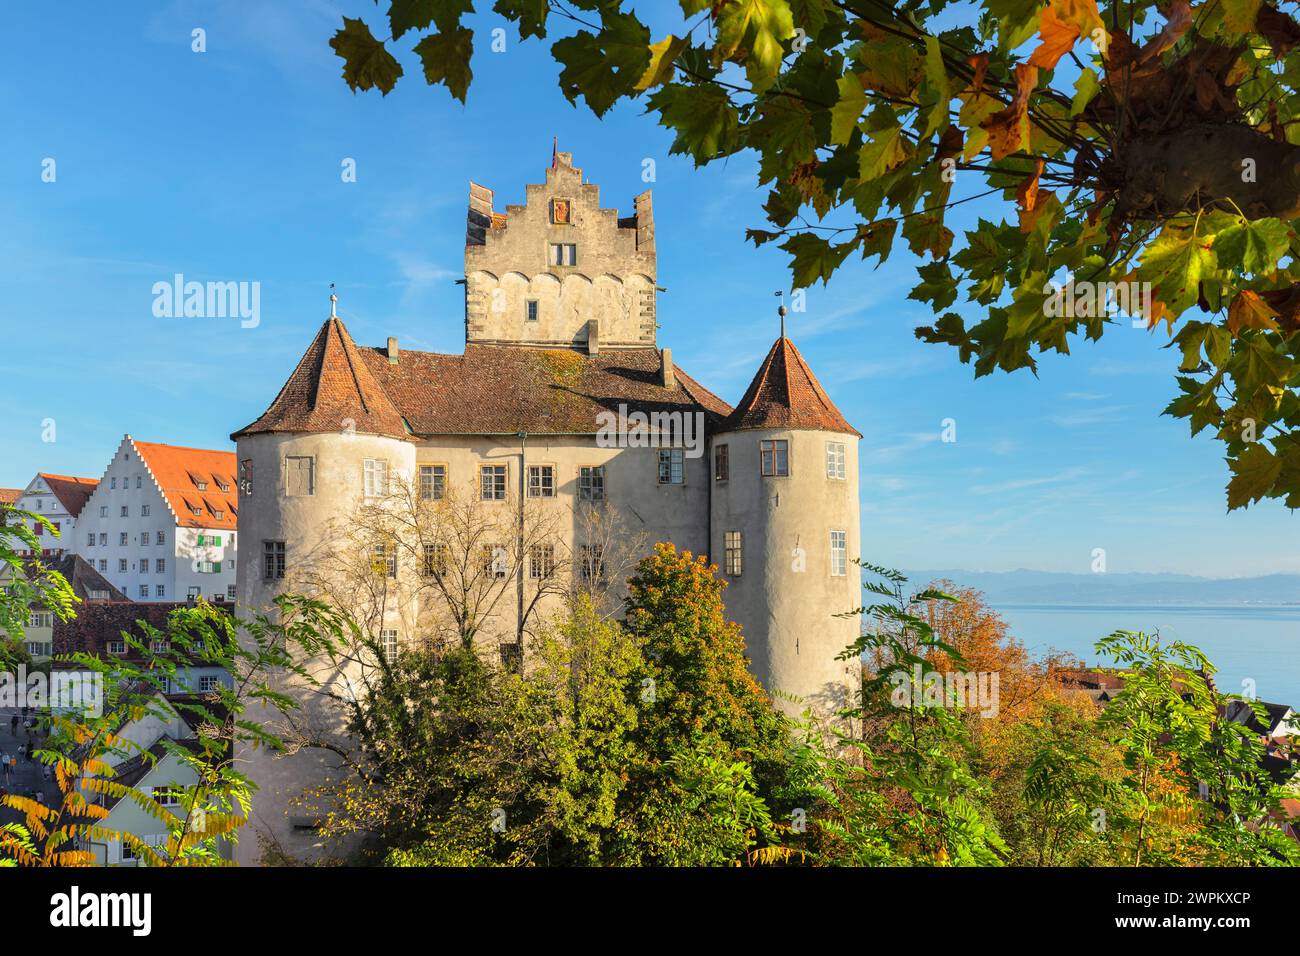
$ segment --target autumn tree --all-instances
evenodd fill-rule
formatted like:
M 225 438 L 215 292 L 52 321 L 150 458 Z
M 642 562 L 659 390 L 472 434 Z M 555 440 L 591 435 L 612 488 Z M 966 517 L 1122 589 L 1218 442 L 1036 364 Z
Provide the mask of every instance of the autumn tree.
M 911 297 L 931 305 L 937 317 L 916 336 L 953 347 L 978 375 L 1036 367 L 1035 351 L 1068 353 L 1077 338 L 1096 339 L 1117 326 L 1117 312 L 1171 335 L 1180 357 L 1176 394 L 1165 412 L 1188 420 L 1193 434 L 1210 428 L 1223 444 L 1231 470 L 1230 509 L 1270 496 L 1300 506 L 1300 279 L 1292 217 L 1300 205 L 1300 103 L 1295 90 L 1300 24 L 1270 0 L 1162 0 L 984 0 L 957 7 L 934 0 L 680 0 L 681 18 L 666 35 L 654 36 L 633 3 L 595 0 L 567 3 L 496 0 L 491 12 L 516 26 L 521 40 L 550 38 L 562 93 L 601 116 L 622 99 L 637 99 L 675 135 L 672 149 L 702 165 L 753 149 L 768 222 L 747 232 L 757 245 L 776 241 L 790 257 L 795 286 L 827 280 L 850 259 L 885 261 L 898 240 L 923 259 Z M 380 40 L 363 19 L 347 17 L 331 42 L 351 89 L 390 92 L 405 70 L 392 50 L 411 45 L 427 80 L 466 100 L 476 39 L 467 18 L 487 11 L 487 0 L 390 0 Z M 981 199 L 977 224 L 957 237 L 952 209 Z

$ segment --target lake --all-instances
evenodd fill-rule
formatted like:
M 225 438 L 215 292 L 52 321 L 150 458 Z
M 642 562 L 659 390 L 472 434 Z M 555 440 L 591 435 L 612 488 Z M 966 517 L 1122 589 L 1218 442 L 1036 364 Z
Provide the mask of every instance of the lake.
M 1258 698 L 1300 708 L 1300 606 L 1207 606 L 1047 605 L 993 604 L 1010 626 L 1011 634 L 1024 643 L 1031 653 L 1039 654 L 1053 648 L 1076 655 L 1089 664 L 1114 665 L 1114 661 L 1100 659 L 1093 647 L 1095 641 L 1117 629 L 1152 632 L 1158 629 L 1162 637 L 1196 645 L 1217 668 L 1216 681 L 1221 693 L 1241 693 L 1244 679 L 1254 680 Z

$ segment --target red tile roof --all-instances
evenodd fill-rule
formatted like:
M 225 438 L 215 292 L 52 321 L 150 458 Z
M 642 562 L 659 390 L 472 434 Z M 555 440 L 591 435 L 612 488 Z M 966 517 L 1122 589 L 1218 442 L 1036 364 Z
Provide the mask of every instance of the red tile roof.
M 353 417 L 357 430 L 403 438 L 452 434 L 594 434 L 601 428 L 600 413 L 626 405 L 629 411 L 702 412 L 713 426 L 731 411 L 728 405 L 674 365 L 676 382 L 669 388 L 661 384 L 661 352 L 653 348 L 606 350 L 595 356 L 565 348 L 537 348 L 467 344 L 463 356 L 403 350 L 397 363 L 391 363 L 384 348 L 356 348 L 339 320 L 329 320 L 267 412 L 231 437 L 262 432 L 316 432 L 340 430 L 339 421 Z M 334 352 L 334 370 L 321 357 L 321 352 Z M 331 393 L 328 407 L 312 397 Z M 338 381 L 345 363 L 348 374 L 347 382 Z M 328 376 L 333 382 L 327 389 L 321 382 Z
M 771 428 L 809 429 L 853 434 L 861 437 L 860 433 L 847 422 L 836 408 L 793 343 L 783 336 L 775 342 L 739 404 L 723 426 L 724 430 Z
M 98 479 L 82 477 L 59 475 L 47 473 L 38 473 L 67 512 L 74 517 L 78 516 L 98 484 Z
M 0 504 L 15 504 L 19 498 L 23 495 L 25 489 L 4 488 L 0 488 Z
M 231 437 L 261 432 L 304 432 L 311 433 L 352 431 L 401 438 L 410 437 L 401 414 L 376 382 L 341 320 L 332 318 L 325 322 L 288 380 L 265 413 L 255 422 L 234 433 Z
M 162 492 L 181 527 L 236 529 L 238 504 L 235 453 L 191 448 L 131 440 L 134 446 Z

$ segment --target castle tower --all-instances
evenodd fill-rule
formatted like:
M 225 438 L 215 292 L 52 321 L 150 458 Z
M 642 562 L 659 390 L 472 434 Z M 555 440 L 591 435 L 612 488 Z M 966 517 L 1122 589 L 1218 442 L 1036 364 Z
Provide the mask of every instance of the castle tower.
M 792 342 L 782 334 L 772 347 L 739 404 L 715 433 L 711 445 L 714 478 L 711 506 L 711 555 L 729 584 L 724 595 L 729 616 L 742 626 L 754 673 L 786 712 L 796 715 L 809 708 L 825 715 L 850 702 L 859 673 L 856 661 L 837 661 L 836 656 L 859 637 L 859 619 L 834 617 L 861 605 L 860 573 L 851 560 L 860 556 L 858 457 L 858 433 L 839 413 Z
M 241 527 L 250 528 L 247 558 L 239 562 L 236 584 L 237 604 L 248 608 L 272 609 L 275 596 L 285 592 L 303 593 L 302 572 L 330 546 L 332 532 L 354 512 L 363 497 L 400 478 L 410 481 L 415 469 L 415 447 L 403 417 L 379 385 L 343 323 L 332 311 L 270 407 L 256 421 L 236 432 Z M 318 838 L 310 822 L 292 802 L 308 783 L 320 784 L 331 778 L 338 761 L 323 749 L 305 749 L 289 757 L 277 758 L 264 747 L 240 752 L 241 770 L 257 782 L 249 825 L 235 851 L 240 865 L 257 865 L 269 837 L 275 849 L 296 858 L 310 856 Z M 277 688 L 298 698 L 303 706 L 293 717 L 322 739 L 344 734 L 340 709 L 322 706 L 320 695 L 293 681 Z M 321 661 L 307 663 L 326 692 L 345 692 L 352 673 Z M 246 717 L 275 732 L 283 717 L 268 707 L 251 707 Z
M 651 193 L 647 190 L 634 198 L 634 215 L 620 219 L 617 209 L 601 208 L 599 186 L 585 182 L 581 169 L 573 167 L 571 153 L 556 152 L 543 184 L 527 184 L 525 205 L 508 205 L 504 214 L 493 210 L 494 191 L 471 182 L 465 253 L 466 343 L 618 348 L 655 346 L 656 257 Z

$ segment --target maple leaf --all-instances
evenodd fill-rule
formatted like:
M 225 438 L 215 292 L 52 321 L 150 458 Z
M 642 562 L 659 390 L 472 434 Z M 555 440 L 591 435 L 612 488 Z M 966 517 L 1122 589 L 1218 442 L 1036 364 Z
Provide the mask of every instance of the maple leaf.
M 402 67 L 381 42 L 374 37 L 366 23 L 360 19 L 343 17 L 344 25 L 329 42 L 337 55 L 344 59 L 343 78 L 353 91 L 378 88 L 385 97 L 393 88 L 403 73 Z
M 1000 160 L 1017 151 L 1029 139 L 1028 101 L 1037 83 L 1038 67 L 1027 64 L 1016 64 L 1017 91 L 1010 105 L 1004 109 L 992 114 L 980 124 L 988 133 L 990 149 L 994 160 Z
M 650 46 L 651 55 L 650 63 L 641 79 L 636 83 L 634 88 L 640 91 L 672 81 L 674 74 L 674 62 L 689 42 L 689 37 L 678 38 L 670 34 L 667 38 Z
M 454 97 L 464 103 L 472 77 L 470 63 L 473 47 L 473 31 L 466 28 L 456 28 L 450 32 L 432 34 L 422 39 L 413 50 L 421 57 L 426 80 L 429 84 L 444 83 Z
M 1053 5 L 1044 9 L 1040 21 L 1040 35 L 1042 42 L 1032 53 L 1028 62 L 1033 66 L 1045 69 L 1054 69 L 1061 58 L 1072 49 L 1080 35 L 1079 28 L 1071 23 L 1067 23 L 1059 18 Z
M 1228 329 L 1235 335 L 1242 329 L 1261 329 L 1278 330 L 1278 313 L 1255 292 L 1244 288 L 1233 299 L 1229 307 L 1227 322 Z
M 1227 459 L 1233 475 L 1227 486 L 1227 501 L 1229 510 L 1243 507 L 1260 499 L 1272 490 L 1281 471 L 1282 461 L 1266 445 L 1256 442 L 1249 445 L 1236 459 Z

